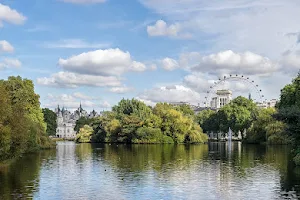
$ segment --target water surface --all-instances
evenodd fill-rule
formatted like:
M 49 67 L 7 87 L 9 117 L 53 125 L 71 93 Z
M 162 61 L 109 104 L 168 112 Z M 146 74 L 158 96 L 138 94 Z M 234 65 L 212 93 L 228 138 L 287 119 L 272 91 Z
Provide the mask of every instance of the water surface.
M 119 145 L 97 144 L 76 144 L 72 142 L 58 142 L 57 148 L 53 150 L 48 150 L 26 155 L 8 166 L 0 166 L 0 199 L 125 199 L 208 199 L 297 199 L 297 195 L 300 195 L 300 170 L 294 166 L 291 160 L 290 150 L 288 146 L 243 145 L 237 142 L 230 145 L 226 143 L 211 143 L 204 145 Z

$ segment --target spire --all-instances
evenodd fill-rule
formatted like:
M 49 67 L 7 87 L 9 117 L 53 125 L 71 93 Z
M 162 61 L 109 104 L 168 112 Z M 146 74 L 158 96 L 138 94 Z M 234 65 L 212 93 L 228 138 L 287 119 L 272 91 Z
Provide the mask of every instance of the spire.
M 81 103 L 81 102 L 80 100 L 80 104 L 79 111 L 82 112 L 83 111 Z

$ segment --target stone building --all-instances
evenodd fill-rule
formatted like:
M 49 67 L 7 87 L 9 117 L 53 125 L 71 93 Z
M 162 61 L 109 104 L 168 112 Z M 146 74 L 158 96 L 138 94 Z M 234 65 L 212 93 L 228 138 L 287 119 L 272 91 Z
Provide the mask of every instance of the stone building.
M 211 108 L 214 109 L 219 109 L 221 108 L 225 105 L 229 103 L 232 99 L 232 92 L 229 90 L 217 90 L 216 94 L 217 96 L 212 98 L 211 103 Z
M 57 123 L 56 136 L 60 138 L 69 139 L 74 139 L 76 136 L 76 131 L 74 130 L 76 123 L 77 120 L 82 117 L 93 118 L 98 117 L 99 115 L 94 109 L 90 114 L 82 108 L 81 103 L 78 109 L 77 109 L 73 112 L 71 112 L 63 107 L 61 110 L 58 104 L 58 106 L 55 110 L 55 112 L 57 115 Z

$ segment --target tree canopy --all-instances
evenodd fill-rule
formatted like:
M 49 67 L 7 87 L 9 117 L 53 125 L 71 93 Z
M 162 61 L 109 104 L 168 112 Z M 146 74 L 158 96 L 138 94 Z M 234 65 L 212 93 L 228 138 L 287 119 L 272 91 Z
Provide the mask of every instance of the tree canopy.
M 152 109 L 142 102 L 135 99 L 129 100 L 122 99 L 116 106 L 114 106 L 111 112 L 107 112 L 102 115 L 89 124 L 93 129 L 93 133 L 91 137 L 91 142 L 111 142 L 134 143 L 199 143 L 207 141 L 207 137 L 202 131 L 199 125 L 194 121 L 194 117 L 190 109 L 184 106 L 175 106 L 165 103 L 159 103 Z
M 51 110 L 47 108 L 43 108 L 42 111 L 44 116 L 44 120 L 47 125 L 47 129 L 46 132 L 48 136 L 55 136 L 56 134 L 57 123 L 56 121 L 57 117 L 56 113 Z
M 44 118 L 42 110 L 40 107 L 39 96 L 34 91 L 34 86 L 32 81 L 27 79 L 23 79 L 19 77 L 9 77 L 8 80 L 0 80 L 0 91 L 1 95 L 0 100 L 0 110 L 1 114 L 0 119 L 0 159 L 6 159 L 11 157 L 20 155 L 20 154 L 44 147 L 51 147 L 50 139 L 46 135 L 46 123 L 44 122 Z

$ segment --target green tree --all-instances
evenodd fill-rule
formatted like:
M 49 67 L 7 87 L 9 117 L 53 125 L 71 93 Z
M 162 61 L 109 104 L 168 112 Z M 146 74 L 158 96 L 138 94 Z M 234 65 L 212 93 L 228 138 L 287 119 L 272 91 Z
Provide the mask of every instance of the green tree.
M 33 151 L 42 148 L 47 148 L 53 146 L 46 134 L 46 123 L 44 122 L 44 118 L 42 110 L 40 107 L 39 96 L 34 91 L 34 86 L 32 81 L 27 79 L 23 79 L 19 77 L 8 77 L 8 80 L 0 80 L 1 92 L 1 106 L 3 110 L 1 113 L 2 117 L 0 119 L 0 133 L 4 148 L 0 150 L 6 154 L 5 158 L 0 158 L 3 159 L 14 156 L 18 156 L 23 153 Z
M 93 118 L 81 117 L 76 121 L 76 124 L 74 128 L 75 131 L 78 132 L 79 132 L 80 128 L 83 128 L 85 124 L 86 125 L 90 125 L 94 120 Z
M 135 99 L 129 100 L 122 99 L 118 104 L 112 108 L 112 111 L 116 113 L 118 118 L 122 118 L 123 115 L 127 115 L 134 114 L 143 120 L 147 119 L 151 115 L 152 111 L 146 104 L 140 101 Z
M 210 132 L 208 131 L 212 131 L 215 129 L 211 126 L 214 125 L 214 122 L 212 125 L 212 122 L 214 117 L 213 115 L 217 112 L 209 109 L 206 110 L 200 111 L 196 116 L 195 118 L 197 123 L 199 124 L 205 133 Z
M 239 96 L 223 107 L 218 111 L 217 116 L 219 123 L 219 127 L 220 131 L 225 132 L 227 132 L 229 127 L 236 133 L 239 131 L 242 131 L 249 128 L 256 117 L 258 111 L 256 105 L 250 100 L 243 97 Z
M 284 122 L 287 126 L 287 132 L 291 138 L 292 138 L 295 150 L 296 155 L 294 159 L 297 165 L 300 165 L 300 70 L 297 76 L 297 77 L 293 79 L 291 84 L 286 85 L 281 91 L 280 100 L 277 105 L 278 110 L 278 114 L 274 116 L 280 120 Z
M 93 133 L 93 129 L 92 127 L 88 125 L 85 125 L 81 128 L 80 129 L 77 135 L 76 136 L 76 142 L 83 143 L 91 142 L 91 138 Z
M 44 116 L 44 120 L 47 125 L 47 129 L 46 131 L 48 136 L 54 136 L 56 135 L 57 121 L 56 123 L 57 117 L 56 113 L 51 110 L 47 108 L 43 108 L 42 111 Z

